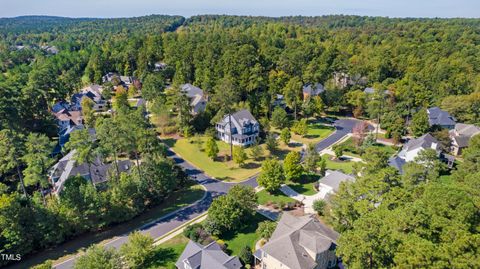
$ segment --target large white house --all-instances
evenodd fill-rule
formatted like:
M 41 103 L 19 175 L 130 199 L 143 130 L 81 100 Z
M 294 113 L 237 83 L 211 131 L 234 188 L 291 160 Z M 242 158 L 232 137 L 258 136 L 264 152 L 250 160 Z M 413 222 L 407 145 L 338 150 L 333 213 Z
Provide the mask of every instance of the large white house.
M 231 114 L 231 116 L 225 115 L 221 121 L 216 124 L 217 137 L 221 140 L 230 143 L 230 138 L 233 145 L 246 146 L 253 144 L 256 140 L 259 134 L 260 128 L 258 122 L 248 110 L 243 109 L 235 113 Z M 231 118 L 231 124 L 229 123 Z
M 436 151 L 438 156 L 440 156 L 441 151 L 439 143 L 436 138 L 429 134 L 426 134 L 418 138 L 409 140 L 403 147 L 401 151 L 396 156 L 389 159 L 389 165 L 398 169 L 403 174 L 403 167 L 407 162 L 411 162 L 415 160 L 419 153 L 427 149 L 432 149 Z

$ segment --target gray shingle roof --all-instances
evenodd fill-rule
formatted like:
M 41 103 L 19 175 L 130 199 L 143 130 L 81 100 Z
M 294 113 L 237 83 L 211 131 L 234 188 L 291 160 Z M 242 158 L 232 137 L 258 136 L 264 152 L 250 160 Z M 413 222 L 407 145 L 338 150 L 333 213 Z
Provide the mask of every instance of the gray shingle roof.
M 262 251 L 273 257 L 291 269 L 306 269 L 315 268 L 317 264 L 314 258 L 309 255 L 308 251 L 318 254 L 322 253 L 336 246 L 336 241 L 339 234 L 323 224 L 311 215 L 297 217 L 285 212 L 282 216 L 273 234 L 268 243 L 261 248 Z
M 403 147 L 403 151 L 404 150 L 410 151 L 421 147 L 422 148 L 427 149 L 432 148 L 432 144 L 434 144 L 434 143 L 438 145 L 439 143 L 437 139 L 428 133 L 418 138 L 409 140 Z
M 403 159 L 397 156 L 393 156 L 395 157 L 390 157 L 388 161 L 389 166 L 396 168 L 399 172 L 401 174 L 403 174 L 403 167 L 406 163 L 407 162 Z
M 456 145 L 461 148 L 467 147 L 471 138 L 472 137 L 476 135 L 480 134 L 480 127 L 474 126 L 476 125 L 467 124 L 457 123 L 454 129 L 450 131 L 450 135 L 451 137 L 454 141 Z
M 242 110 L 236 112 L 231 115 L 232 121 L 234 124 L 234 126 L 236 122 L 240 127 L 245 126 L 249 124 L 256 124 L 258 123 L 251 113 L 247 110 L 246 109 L 242 109 Z M 222 121 L 218 123 L 224 126 L 228 125 L 228 121 L 229 119 L 228 115 L 225 115 L 222 120 Z
M 244 109 L 232 114 L 232 118 L 236 120 L 242 127 L 244 124 L 251 123 L 257 123 L 256 119 L 253 116 L 248 110 Z
M 345 174 L 339 171 L 329 170 L 326 171 L 326 176 L 321 179 L 320 178 L 320 183 L 327 186 L 331 187 L 335 192 L 337 192 L 339 187 L 342 182 L 350 182 L 356 180 L 353 176 Z
M 184 92 L 190 100 L 190 105 L 194 107 L 201 102 L 206 102 L 206 99 L 204 95 L 204 91 L 200 88 L 192 85 L 192 84 L 187 83 L 180 86 L 182 92 Z
M 457 134 L 467 136 L 472 136 L 480 133 L 480 127 L 470 124 L 457 123 L 454 129 Z
M 198 87 L 194 86 L 191 84 L 187 83 L 180 86 L 181 90 L 190 98 L 194 97 L 197 95 L 203 96 L 204 94 L 203 90 Z
M 109 172 L 116 168 L 114 164 L 104 163 L 98 158 L 92 163 L 90 167 L 87 163 L 79 164 L 74 160 L 75 150 L 72 150 L 66 155 L 56 164 L 51 168 L 50 173 L 51 178 L 53 178 L 57 180 L 54 185 L 57 193 L 61 191 L 66 180 L 73 176 L 81 176 L 91 180 L 95 184 L 101 183 L 107 181 L 109 178 Z M 127 172 L 131 170 L 132 164 L 129 160 L 121 160 L 117 162 L 119 172 Z
M 438 107 L 434 107 L 427 109 L 427 110 L 429 121 L 430 126 L 436 125 L 443 126 L 454 126 L 456 123 L 455 118 L 448 113 L 448 112 L 443 110 Z
M 177 268 L 181 269 L 185 269 L 184 263 L 187 262 L 191 268 L 200 269 L 208 269 L 212 268 L 225 269 L 237 269 L 242 267 L 240 260 L 235 256 L 229 256 L 223 252 L 220 246 L 215 242 L 213 242 L 206 246 L 202 246 L 202 245 L 191 240 L 190 240 L 187 245 L 180 257 L 176 263 Z

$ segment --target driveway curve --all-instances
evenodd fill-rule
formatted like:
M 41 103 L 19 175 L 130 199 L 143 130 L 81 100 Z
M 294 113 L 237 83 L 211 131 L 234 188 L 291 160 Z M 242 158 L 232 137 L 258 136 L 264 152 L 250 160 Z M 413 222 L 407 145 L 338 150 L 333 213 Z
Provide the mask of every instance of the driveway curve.
M 356 119 L 340 119 L 334 122 L 335 131 L 332 134 L 316 144 L 315 148 L 319 152 L 329 147 L 342 139 L 342 138 L 350 133 L 352 133 L 353 129 L 357 124 L 361 123 L 361 121 Z M 369 126 L 369 130 L 373 127 Z

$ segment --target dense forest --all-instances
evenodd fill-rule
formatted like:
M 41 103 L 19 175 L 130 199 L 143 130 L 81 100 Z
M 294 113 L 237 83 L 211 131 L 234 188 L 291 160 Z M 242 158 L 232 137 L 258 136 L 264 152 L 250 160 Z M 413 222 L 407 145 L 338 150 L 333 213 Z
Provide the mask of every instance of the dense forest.
M 229 105 L 248 108 L 266 131 L 273 113 L 272 104 L 277 94 L 283 94 L 288 107 L 297 115 L 307 116 L 324 113 L 340 113 L 362 118 L 380 119 L 388 134 L 398 140 L 408 132 L 406 123 L 426 107 L 438 106 L 448 111 L 463 123 L 480 124 L 480 19 L 392 19 L 376 17 L 341 16 L 267 18 L 263 17 L 209 16 L 182 17 L 153 15 L 144 17 L 115 19 L 77 19 L 50 17 L 25 17 L 0 19 L 0 154 L 0 230 L 0 252 L 29 253 L 61 242 L 83 231 L 98 229 L 140 213 L 150 204 L 159 204 L 168 191 L 181 187 L 171 183 L 180 171 L 161 154 L 157 157 L 151 149 L 159 146 L 152 142 L 146 147 L 114 149 L 122 154 L 139 153 L 149 160 L 137 168 L 145 173 L 123 175 L 105 192 L 95 192 L 90 185 L 75 181 L 70 184 L 83 184 L 79 191 L 44 203 L 37 194 L 40 184 L 29 184 L 24 195 L 18 179 L 32 163 L 29 158 L 33 153 L 50 159 L 48 151 L 34 152 L 27 145 L 41 138 L 45 147 L 56 136 L 56 128 L 49 109 L 58 100 L 67 99 L 82 86 L 102 82 L 102 76 L 109 72 L 136 77 L 143 83 L 142 96 L 149 101 L 157 115 L 168 110 L 182 100 L 167 98 L 164 91 L 165 85 L 178 85 L 189 82 L 205 90 L 210 100 L 206 112 L 195 119 L 181 119 L 176 123 L 181 130 L 192 128 L 194 132 L 203 132 L 217 115 L 222 115 Z M 383 228 L 401 224 L 385 222 L 399 213 L 425 209 L 426 213 L 413 212 L 411 217 L 431 218 L 435 206 L 463 210 L 460 205 L 468 206 L 467 216 L 446 216 L 459 222 L 468 222 L 462 231 L 468 232 L 468 250 L 478 248 L 479 206 L 474 177 L 462 177 L 466 170 L 478 175 L 478 149 L 472 149 L 466 157 L 474 166 L 463 165 L 453 179 L 460 182 L 444 190 L 438 185 L 414 187 L 411 179 L 400 178 L 379 162 L 377 168 L 361 178 L 358 189 L 343 193 L 346 202 L 337 206 L 349 208 L 349 215 L 337 217 L 336 226 L 350 240 L 339 250 L 351 268 L 404 267 L 426 267 L 435 263 L 412 263 L 406 249 L 398 255 L 393 253 L 403 245 L 416 246 L 435 253 L 434 244 L 446 244 L 444 252 L 466 250 L 461 248 L 450 249 L 449 239 L 441 232 L 428 242 L 417 242 L 415 237 L 389 238 L 394 244 L 380 245 L 369 252 L 356 251 L 365 242 L 355 241 L 358 231 L 372 231 L 372 225 Z M 148 123 L 136 117 L 136 111 L 124 109 L 116 120 L 120 129 L 132 136 L 150 141 L 155 135 L 141 130 L 148 130 Z M 369 204 L 348 204 L 358 193 L 377 188 L 370 182 L 376 182 L 384 188 L 379 199 L 399 199 L 386 206 L 373 209 L 378 200 L 372 199 Z M 326 89 L 319 100 L 301 100 L 302 86 L 308 83 L 322 83 Z M 434 265 L 439 268 L 467 268 L 473 264 L 442 263 L 450 257 L 446 254 L 441 257 L 418 257 L 424 260 L 441 260 Z M 444 229 L 443 218 L 436 225 L 408 225 L 412 220 L 401 219 L 407 229 Z M 128 209 L 121 206 L 126 190 L 137 189 L 134 195 L 127 195 L 131 205 Z M 383 230 L 370 244 L 381 242 L 384 236 L 394 236 L 390 230 Z M 59 54 L 51 54 L 41 49 L 45 45 L 58 47 Z M 375 97 L 367 96 L 363 91 L 366 86 L 376 88 Z M 118 209 L 117 214 L 97 216 L 94 211 L 111 212 L 110 208 Z M 154 72 L 156 62 L 163 62 L 168 66 L 160 72 Z M 104 140 L 92 148 L 107 148 L 113 142 Z M 146 173 L 159 175 L 153 182 L 144 180 Z M 452 195 L 455 203 L 442 200 L 442 195 Z M 100 128 L 104 121 L 97 121 L 96 128 Z M 89 219 L 79 227 L 81 218 Z M 390 94 L 386 98 L 381 93 L 387 90 Z M 84 199 L 92 199 L 96 203 L 86 203 Z M 27 198 L 35 192 L 34 199 Z M 138 125 L 132 126 L 132 118 Z M 405 188 L 399 186 L 408 181 Z

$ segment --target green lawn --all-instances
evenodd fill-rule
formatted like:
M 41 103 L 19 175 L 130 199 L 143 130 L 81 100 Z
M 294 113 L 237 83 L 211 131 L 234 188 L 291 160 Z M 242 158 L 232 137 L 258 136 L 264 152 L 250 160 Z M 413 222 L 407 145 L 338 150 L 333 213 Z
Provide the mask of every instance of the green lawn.
M 227 251 L 229 255 L 238 255 L 244 246 L 250 246 L 253 250 L 256 242 L 260 239 L 256 232 L 259 223 L 268 219 L 259 214 L 255 214 L 252 218 L 248 219 L 245 227 L 234 232 L 228 233 L 219 238 L 224 241 L 227 247 Z M 178 259 L 185 248 L 189 240 L 182 233 L 163 243 L 155 248 L 155 253 L 151 263 L 144 268 L 154 269 L 175 269 L 175 263 Z
M 345 173 L 347 173 L 349 174 L 353 172 L 353 166 L 355 163 L 356 162 L 348 161 L 335 161 L 330 159 L 333 157 L 333 156 L 326 154 L 322 156 L 326 161 L 326 165 L 327 169 L 334 170 L 341 170 Z
M 340 144 L 345 147 L 344 154 L 345 155 L 361 158 L 361 156 L 353 142 L 353 139 L 350 137 L 344 142 Z M 384 151 L 390 156 L 394 155 L 397 151 L 394 147 L 377 143 L 371 146 L 380 150 Z
M 243 167 L 240 167 L 232 161 L 226 161 L 225 158 L 230 155 L 230 145 L 222 141 L 217 141 L 219 152 L 218 156 L 215 161 L 208 157 L 204 150 L 206 142 L 208 138 L 204 136 L 199 136 L 188 139 L 163 139 L 164 142 L 183 158 L 205 172 L 207 174 L 217 179 L 234 182 L 238 182 L 246 179 L 260 172 L 261 168 L 261 163 L 265 158 L 265 157 L 274 155 L 280 159 L 283 159 L 290 150 L 300 150 L 300 147 L 294 147 L 290 148 L 283 145 L 279 146 L 279 150 L 272 154 L 266 149 L 265 145 L 261 145 L 263 149 L 263 156 L 257 160 L 251 159 L 251 148 L 246 148 L 245 151 L 247 154 L 248 158 Z
M 299 193 L 307 196 L 316 194 L 317 192 L 314 187 L 315 183 L 319 181 L 319 176 L 317 175 L 305 175 L 297 182 L 288 182 L 287 185 Z
M 322 124 L 322 123 L 315 121 L 309 121 L 308 126 L 308 133 L 304 137 L 292 133 L 292 140 L 300 142 L 304 144 L 314 143 L 315 144 L 319 142 L 330 135 L 335 129 L 335 128 L 328 126 Z
M 269 202 L 277 203 L 284 202 L 284 203 L 295 202 L 295 200 L 287 196 L 281 192 L 280 191 L 276 193 L 271 194 L 265 190 L 263 190 L 257 193 L 257 199 L 259 204 L 264 205 L 268 203 Z
M 253 250 L 256 242 L 260 239 L 256 232 L 259 223 L 268 219 L 261 215 L 257 213 L 251 218 L 245 221 L 247 222 L 245 227 L 237 231 L 229 233 L 222 235 L 221 239 L 226 243 L 230 255 L 238 255 L 243 247 L 248 246 Z
M 298 142 L 302 144 L 307 144 L 312 143 L 316 144 L 331 134 L 336 128 L 324 125 L 327 121 L 320 119 L 313 119 L 313 118 L 308 121 L 308 130 L 307 134 L 303 137 L 295 134 L 291 131 L 291 139 Z M 272 126 L 271 131 L 275 133 L 280 134 L 281 130 Z M 294 145 L 297 146 L 299 145 Z
M 171 239 L 164 243 L 156 247 L 152 261 L 149 265 L 144 268 L 155 269 L 159 268 L 164 269 L 176 269 L 175 263 L 178 259 L 188 243 L 188 239 L 181 234 Z

